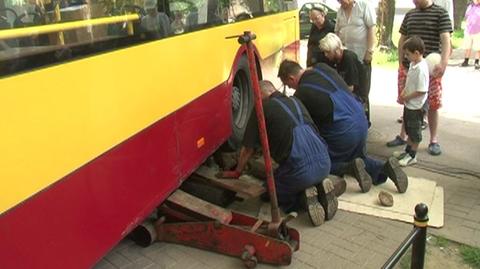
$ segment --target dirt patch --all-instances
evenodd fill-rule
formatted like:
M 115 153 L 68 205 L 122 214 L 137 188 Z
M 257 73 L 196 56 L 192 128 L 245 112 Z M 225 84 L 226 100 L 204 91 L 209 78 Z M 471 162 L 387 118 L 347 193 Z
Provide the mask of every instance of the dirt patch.
M 470 269 L 475 268 L 465 263 L 460 252 L 462 245 L 444 238 L 431 235 L 428 235 L 427 240 L 425 263 L 424 268 L 427 269 L 437 269 L 441 268 L 462 269 Z M 405 269 L 410 268 L 411 256 L 411 248 L 407 253 L 401 260 L 399 266 L 396 268 Z

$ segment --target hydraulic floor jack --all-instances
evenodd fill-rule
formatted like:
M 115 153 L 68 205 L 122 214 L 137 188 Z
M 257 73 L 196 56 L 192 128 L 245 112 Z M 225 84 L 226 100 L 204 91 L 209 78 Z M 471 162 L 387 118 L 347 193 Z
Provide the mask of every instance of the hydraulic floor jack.
M 234 256 L 240 257 L 248 268 L 256 267 L 257 262 L 281 265 L 290 265 L 293 252 L 299 249 L 299 233 L 285 224 L 295 216 L 291 215 L 284 219 L 281 218 L 276 194 L 265 123 L 252 42 L 256 35 L 246 31 L 243 35 L 231 37 L 236 38 L 241 45 L 246 47 L 252 84 L 255 98 L 255 107 L 258 120 L 261 141 L 267 176 L 267 184 L 271 202 L 271 222 L 265 221 L 219 207 L 194 197 L 180 190 L 175 191 L 158 210 L 162 217 L 155 223 L 156 240 L 181 244 Z

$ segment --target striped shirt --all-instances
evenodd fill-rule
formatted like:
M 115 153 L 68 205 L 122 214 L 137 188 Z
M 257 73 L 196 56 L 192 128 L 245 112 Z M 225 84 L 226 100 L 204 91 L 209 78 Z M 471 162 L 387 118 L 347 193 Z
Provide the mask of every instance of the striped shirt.
M 424 9 L 415 8 L 409 11 L 405 16 L 399 31 L 400 33 L 408 38 L 414 35 L 418 36 L 424 41 L 425 47 L 425 55 L 434 52 L 441 53 L 441 44 L 440 35 L 443 33 L 452 33 L 452 26 L 448 12 L 443 8 L 433 3 L 432 5 Z

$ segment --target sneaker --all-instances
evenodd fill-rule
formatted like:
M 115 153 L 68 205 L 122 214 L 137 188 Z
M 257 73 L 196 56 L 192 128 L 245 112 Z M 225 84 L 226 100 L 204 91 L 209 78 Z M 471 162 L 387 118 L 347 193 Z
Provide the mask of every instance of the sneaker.
M 303 197 L 305 201 L 305 205 L 307 210 L 308 215 L 311 221 L 314 226 L 319 226 L 324 223 L 325 219 L 325 213 L 324 209 L 318 200 L 318 192 L 316 187 L 314 186 L 313 186 L 306 189 L 305 189 Z
M 365 169 L 365 165 L 364 161 L 360 158 L 355 158 L 350 164 L 347 174 L 352 175 L 357 181 L 359 185 L 362 192 L 365 193 L 369 191 L 371 187 L 372 183 L 372 179 L 371 177 Z
M 432 155 L 437 156 L 441 154 L 442 152 L 439 144 L 437 143 L 430 143 L 428 147 L 428 153 Z
M 379 200 L 381 205 L 388 207 L 392 207 L 394 203 L 393 196 L 388 192 L 384 191 L 380 191 L 380 192 L 378 195 Z
M 406 143 L 406 141 L 401 138 L 401 137 L 397 135 L 393 140 L 386 143 L 387 147 L 395 147 L 399 146 L 407 144 Z
M 336 197 L 340 197 L 346 190 L 346 183 L 345 178 L 334 175 L 328 175 L 328 178 L 333 182 L 334 186 L 334 193 Z
M 475 63 L 474 68 L 476 70 L 480 70 L 480 64 L 479 63 Z
M 469 65 L 468 61 L 466 61 L 462 62 L 463 63 L 459 66 L 464 67 L 468 67 Z
M 417 163 L 416 157 L 414 157 L 412 158 L 410 154 L 405 154 L 403 158 L 398 161 L 400 166 L 405 167 Z
M 336 196 L 335 195 L 335 189 L 334 184 L 331 179 L 327 177 L 321 183 L 316 186 L 318 193 L 318 200 L 322 206 L 324 210 L 325 214 L 325 220 L 329 220 L 333 219 L 334 215 L 335 215 L 338 208 L 338 201 Z
M 395 157 L 390 157 L 385 164 L 383 169 L 385 174 L 393 181 L 399 193 L 403 193 L 407 190 L 408 186 L 408 177 L 400 167 L 399 162 Z
M 407 153 L 408 152 L 402 151 L 397 151 L 393 152 L 392 156 L 399 160 L 403 159 Z

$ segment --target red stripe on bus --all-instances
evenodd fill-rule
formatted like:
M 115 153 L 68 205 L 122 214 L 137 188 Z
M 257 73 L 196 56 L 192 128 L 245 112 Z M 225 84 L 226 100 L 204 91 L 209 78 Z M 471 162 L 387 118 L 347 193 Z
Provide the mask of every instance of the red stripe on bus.
M 185 178 L 219 147 L 219 143 L 225 140 L 231 133 L 231 124 L 230 91 L 226 84 L 222 84 L 192 102 L 186 106 L 142 131 L 46 189 L 6 212 L 0 216 L 0 268 L 5 269 L 16 268 L 90 268 L 171 193 L 180 185 L 181 179 Z M 197 147 L 197 141 L 202 138 L 206 142 L 201 148 Z

